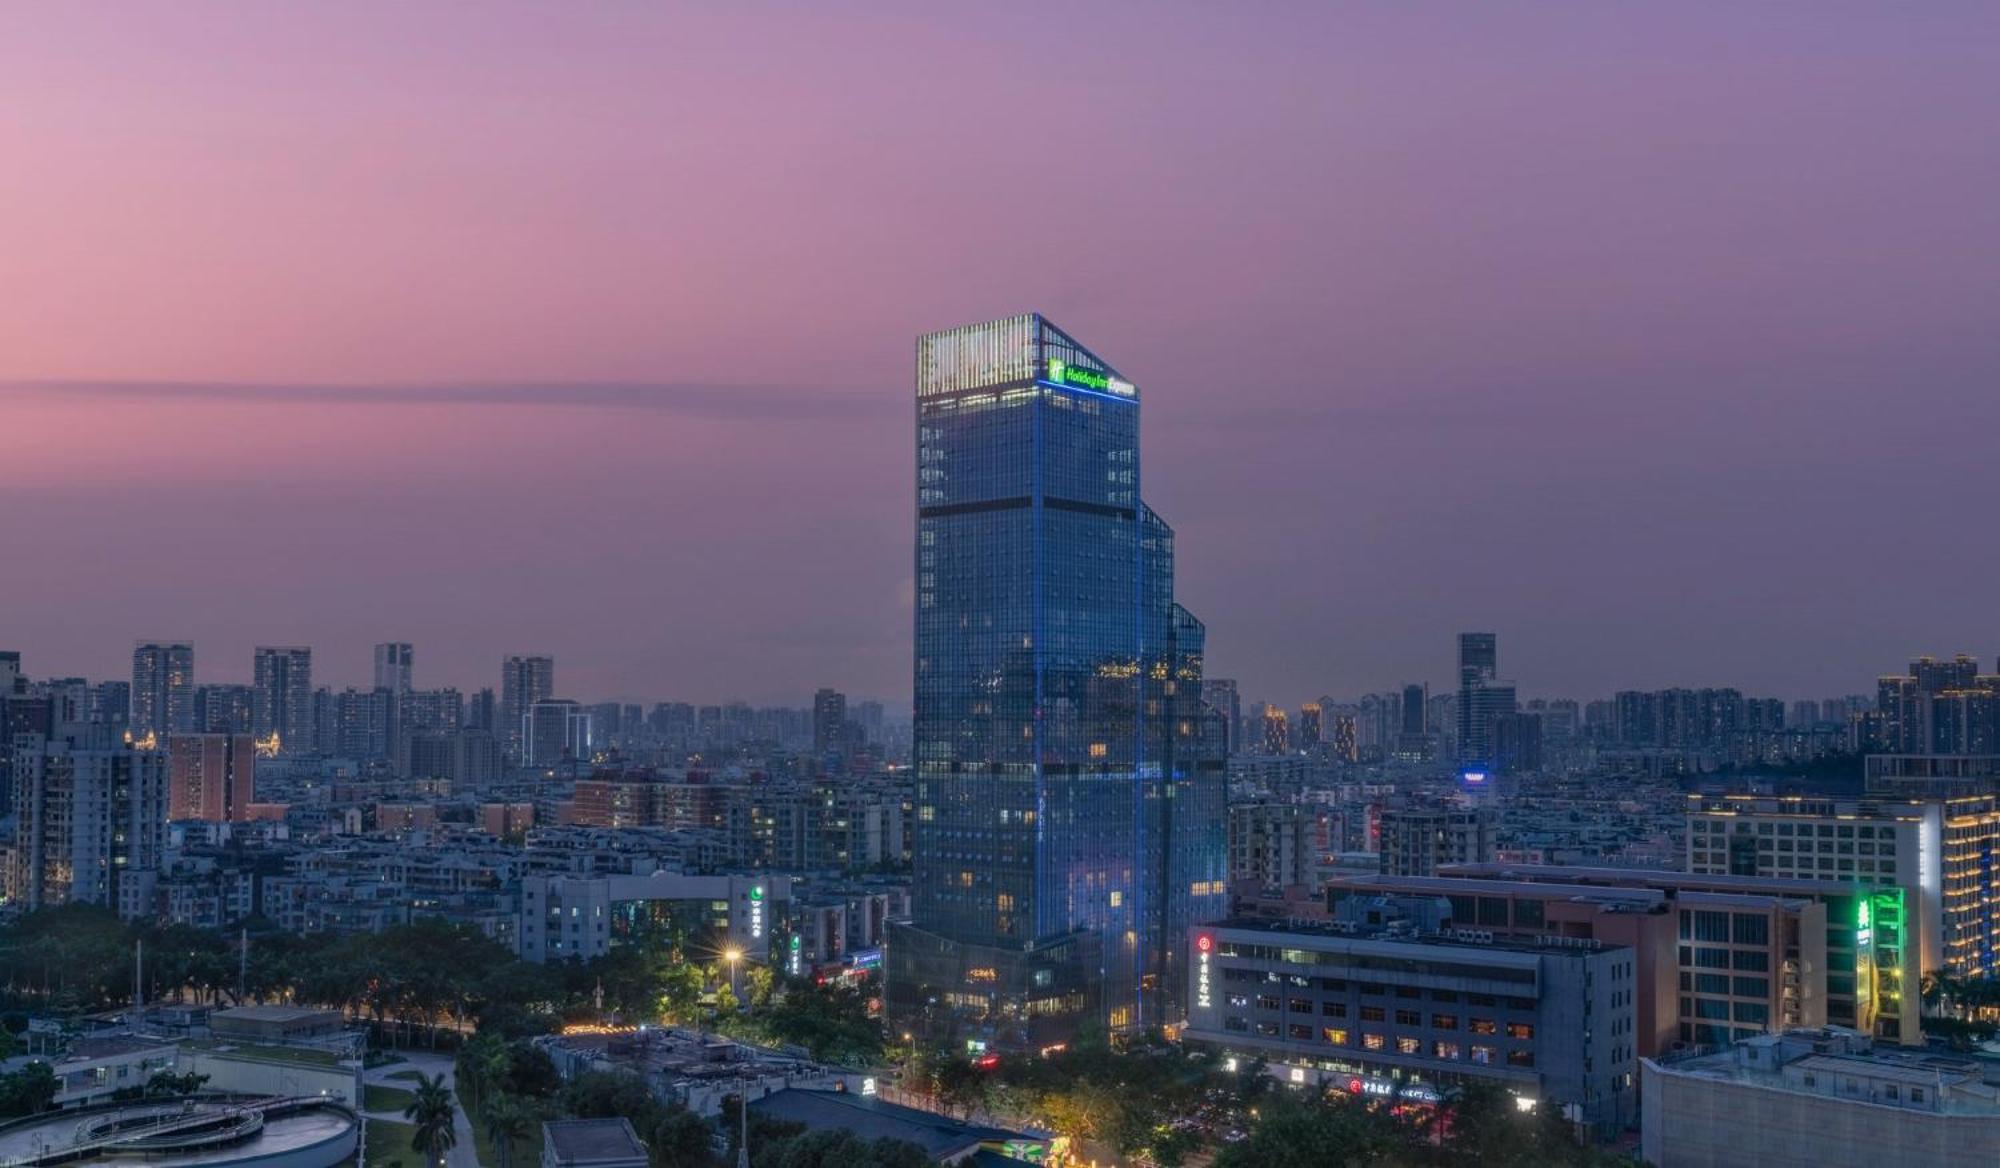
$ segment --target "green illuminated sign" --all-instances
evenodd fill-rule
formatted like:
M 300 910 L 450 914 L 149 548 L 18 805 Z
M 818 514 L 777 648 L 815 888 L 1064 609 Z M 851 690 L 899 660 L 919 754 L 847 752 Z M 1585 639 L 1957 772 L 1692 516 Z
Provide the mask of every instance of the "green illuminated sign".
M 1057 383 L 1101 390 L 1109 389 L 1112 381 L 1108 376 L 1097 372 L 1072 366 L 1058 358 L 1050 358 L 1048 362 L 1049 379 Z
M 1131 384 L 1097 371 L 1074 366 L 1059 358 L 1050 358 L 1047 363 L 1047 380 L 1057 384 L 1131 396 L 1135 390 Z
M 750 891 L 750 899 L 754 902 L 761 902 L 764 898 L 764 889 L 760 886 L 754 886 Z
M 1908 940 L 1904 932 L 1905 907 L 1903 890 L 1891 888 L 1871 895 L 1858 895 L 1855 907 L 1856 997 L 1867 1009 L 1863 1025 L 1871 1026 L 1876 1014 L 1897 1015 L 1902 1011 L 1905 946 Z

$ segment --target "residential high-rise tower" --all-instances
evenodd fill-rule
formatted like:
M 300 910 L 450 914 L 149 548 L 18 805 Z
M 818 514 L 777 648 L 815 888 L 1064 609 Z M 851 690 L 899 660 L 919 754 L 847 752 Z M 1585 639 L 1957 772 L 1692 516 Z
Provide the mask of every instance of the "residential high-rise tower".
M 374 684 L 376 689 L 387 689 L 399 697 L 412 689 L 413 663 L 413 646 L 409 643 L 392 643 L 379 643 L 374 646 Z
M 254 653 L 253 681 L 254 697 L 253 733 L 262 740 L 277 736 L 279 750 L 286 754 L 310 753 L 316 744 L 310 648 L 302 646 L 258 646 Z
M 253 740 L 248 734 L 207 733 L 169 736 L 167 740 L 168 787 L 166 817 L 176 820 L 239 821 L 249 818 L 249 806 L 255 797 L 255 754 Z
M 162 740 L 167 733 L 188 731 L 194 727 L 194 646 L 189 642 L 143 641 L 134 646 L 129 729 L 137 739 L 152 736 Z
M 812 718 L 813 750 L 815 762 L 824 766 L 829 757 L 843 753 L 846 743 L 847 702 L 844 694 L 831 688 L 821 688 L 815 693 Z
M 136 913 L 120 900 L 131 874 L 158 867 L 164 851 L 167 819 L 167 756 L 164 750 L 140 750 L 104 742 L 44 739 L 32 750 L 17 752 L 13 762 L 17 829 L 9 885 L 14 902 L 29 910 L 84 902 L 120 910 L 128 919 Z
M 549 656 L 512 655 L 504 658 L 500 710 L 501 725 L 509 750 L 518 757 L 523 753 L 523 719 L 534 705 L 553 696 L 553 658 Z

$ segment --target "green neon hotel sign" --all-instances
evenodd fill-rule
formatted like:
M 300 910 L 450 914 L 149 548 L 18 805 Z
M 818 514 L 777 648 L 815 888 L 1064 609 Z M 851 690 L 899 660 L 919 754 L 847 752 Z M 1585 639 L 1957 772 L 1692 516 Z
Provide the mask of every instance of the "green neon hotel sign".
M 1134 388 L 1131 384 L 1099 372 L 1074 366 L 1059 358 L 1049 358 L 1047 362 L 1047 379 L 1056 384 L 1113 393 L 1131 397 Z

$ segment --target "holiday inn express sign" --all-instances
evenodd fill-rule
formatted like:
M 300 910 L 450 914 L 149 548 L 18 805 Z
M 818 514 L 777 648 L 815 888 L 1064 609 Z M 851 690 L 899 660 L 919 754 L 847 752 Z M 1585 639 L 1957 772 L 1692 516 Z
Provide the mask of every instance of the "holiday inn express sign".
M 1083 368 L 1070 364 L 1059 358 L 1049 358 L 1047 364 L 1047 380 L 1058 385 L 1087 389 L 1129 397 L 1135 394 L 1136 388 L 1133 384 L 1097 371 Z

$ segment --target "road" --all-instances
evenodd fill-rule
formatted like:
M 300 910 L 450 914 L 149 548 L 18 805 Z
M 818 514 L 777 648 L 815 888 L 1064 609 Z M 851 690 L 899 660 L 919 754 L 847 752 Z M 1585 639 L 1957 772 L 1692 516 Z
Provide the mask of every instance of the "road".
M 428 1076 L 442 1074 L 448 1087 L 453 1087 L 455 1144 L 447 1156 L 446 1168 L 483 1168 L 477 1157 L 473 1131 L 463 1107 L 457 1098 L 455 1088 L 455 1071 L 452 1057 L 448 1055 L 411 1051 L 405 1051 L 403 1061 L 367 1069 L 364 1073 L 364 1085 L 378 1085 L 408 1090 L 414 1085 L 410 1080 L 389 1077 L 399 1072 L 418 1071 Z M 368 1118 L 405 1122 L 400 1112 L 368 1113 Z

